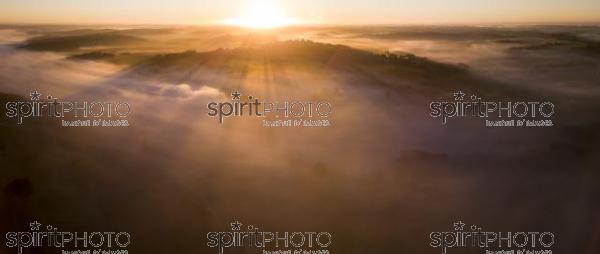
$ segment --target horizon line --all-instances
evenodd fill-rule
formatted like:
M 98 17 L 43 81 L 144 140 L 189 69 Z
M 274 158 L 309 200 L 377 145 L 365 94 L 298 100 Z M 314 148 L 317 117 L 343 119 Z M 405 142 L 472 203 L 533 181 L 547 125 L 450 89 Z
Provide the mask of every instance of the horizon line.
M 479 22 L 442 22 L 421 23 L 417 22 L 397 23 L 337 23 L 333 22 L 329 23 L 322 23 L 310 22 L 294 24 L 271 28 L 272 29 L 277 29 L 293 27 L 339 27 L 343 26 L 350 27 L 373 26 L 378 26 L 382 27 L 389 26 L 522 26 L 553 25 L 557 26 L 566 25 L 574 26 L 589 25 L 600 26 L 600 20 L 593 21 L 589 20 L 587 21 L 528 21 L 524 22 L 518 21 Z M 174 27 L 178 26 L 185 27 L 234 27 L 245 28 L 243 27 L 216 22 L 194 23 L 129 23 L 107 22 L 82 22 L 78 23 L 74 22 L 4 22 L 0 21 L 0 26 L 166 26 Z

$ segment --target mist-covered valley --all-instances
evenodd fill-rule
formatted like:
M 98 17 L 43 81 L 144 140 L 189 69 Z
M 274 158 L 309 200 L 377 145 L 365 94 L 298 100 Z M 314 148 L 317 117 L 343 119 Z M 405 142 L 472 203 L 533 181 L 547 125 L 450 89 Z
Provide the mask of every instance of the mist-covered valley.
M 452 222 L 461 220 L 494 231 L 551 231 L 557 236 L 556 253 L 597 253 L 600 231 L 599 204 L 600 98 L 600 28 L 595 26 L 530 26 L 498 27 L 409 26 L 342 26 L 292 27 L 269 30 L 251 30 L 231 27 L 159 26 L 61 26 L 1 25 L 0 30 L 0 113 L 0 187 L 4 188 L 0 204 L 0 228 L 4 231 L 26 230 L 32 220 L 51 222 L 70 230 L 128 231 L 133 235 L 132 253 L 214 253 L 218 250 L 206 246 L 206 232 L 229 230 L 229 223 L 237 220 L 273 231 L 328 231 L 333 235 L 332 253 L 437 253 L 441 250 L 429 247 L 431 231 L 452 231 Z M 208 102 L 229 100 L 233 91 L 267 100 L 328 101 L 333 105 L 332 126 L 316 128 L 270 128 L 251 117 L 227 119 L 223 124 L 207 115 Z M 64 100 L 124 101 L 131 104 L 130 127 L 61 127 L 57 118 L 29 118 L 19 125 L 5 114 L 7 101 L 28 101 L 32 90 Z M 492 128 L 476 117 L 450 118 L 446 125 L 429 114 L 431 101 L 452 101 L 457 90 L 493 101 L 550 101 L 555 105 L 554 126 Z M 256 253 L 249 248 L 234 253 Z M 4 247 L 0 253 L 14 251 Z

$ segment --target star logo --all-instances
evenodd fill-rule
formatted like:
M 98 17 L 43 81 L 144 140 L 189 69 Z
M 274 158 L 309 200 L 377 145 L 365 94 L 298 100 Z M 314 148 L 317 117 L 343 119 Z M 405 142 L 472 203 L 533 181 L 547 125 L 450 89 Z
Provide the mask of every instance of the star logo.
M 462 102 L 464 95 L 465 97 L 465 93 L 461 92 L 463 91 L 459 91 L 454 93 L 455 100 L 461 100 Z
M 240 95 L 241 97 L 241 93 L 237 90 L 230 95 L 232 95 L 232 99 L 235 100 L 239 100 L 241 99 Z
M 235 221 L 237 222 L 231 223 L 230 224 L 232 230 L 237 231 L 241 230 L 242 223 L 239 222 L 239 221 Z
M 40 99 L 41 93 L 40 93 L 37 91 L 32 91 L 34 92 L 30 92 L 30 96 L 31 100 L 36 100 L 36 101 Z
M 37 221 L 33 221 L 35 222 L 32 222 L 29 224 L 32 231 L 36 231 L 40 229 L 41 224 Z
M 455 232 L 457 230 L 463 231 L 461 230 L 463 230 L 465 225 L 462 221 L 457 221 L 459 222 L 456 222 L 453 224 Z

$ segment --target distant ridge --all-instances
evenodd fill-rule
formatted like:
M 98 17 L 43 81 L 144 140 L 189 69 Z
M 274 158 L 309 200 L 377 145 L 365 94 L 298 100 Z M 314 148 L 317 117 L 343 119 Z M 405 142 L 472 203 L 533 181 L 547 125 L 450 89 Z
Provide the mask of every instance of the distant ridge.
M 68 36 L 70 35 L 51 36 L 47 35 L 30 38 L 22 45 L 20 47 L 25 49 L 34 50 L 65 51 L 78 49 L 82 47 L 98 46 L 119 45 L 124 44 L 144 41 L 144 39 L 138 37 L 111 32 L 102 32 L 98 33 L 94 33 Z

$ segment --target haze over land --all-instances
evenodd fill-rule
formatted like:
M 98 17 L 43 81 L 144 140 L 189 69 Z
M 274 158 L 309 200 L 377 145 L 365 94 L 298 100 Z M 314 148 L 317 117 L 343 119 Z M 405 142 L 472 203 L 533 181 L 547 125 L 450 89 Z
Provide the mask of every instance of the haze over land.
M 136 240 L 130 251 L 144 253 L 216 253 L 205 245 L 206 232 L 226 230 L 233 219 L 274 231 L 329 231 L 334 237 L 333 253 L 439 253 L 429 246 L 429 232 L 451 230 L 451 222 L 464 219 L 493 231 L 550 231 L 557 234 L 556 253 L 598 253 L 599 220 L 599 190 L 600 28 L 596 26 L 323 26 L 300 26 L 261 30 L 221 26 L 104 26 L 4 25 L 0 27 L 0 88 L 2 105 L 35 90 L 64 99 L 126 101 L 133 105 L 129 128 L 61 128 L 55 119 L 28 120 L 20 126 L 6 116 L 0 119 L 0 185 L 4 190 L 0 205 L 0 230 L 26 227 L 31 220 L 52 221 L 65 227 L 132 232 Z M 334 105 L 333 126 L 326 128 L 265 128 L 252 118 L 229 119 L 222 125 L 206 115 L 207 102 L 228 100 L 233 90 L 272 100 L 328 100 Z M 493 101 L 551 100 L 556 106 L 555 126 L 547 128 L 486 128 L 479 118 L 451 119 L 447 125 L 429 116 L 429 102 L 450 99 L 457 90 L 473 93 Z M 256 253 L 255 249 L 240 249 L 240 253 Z
M 512 0 L 496 1 L 486 0 L 482 1 L 462 0 L 447 1 L 443 0 L 407 0 L 399 1 L 377 0 L 354 0 L 350 1 L 334 0 L 238 0 L 204 1 L 173 0 L 169 1 L 151 0 L 131 0 L 126 2 L 110 0 L 100 2 L 89 0 L 72 1 L 68 0 L 43 1 L 35 0 L 23 0 L 17 1 L 9 0 L 3 2 L 0 11 L 0 23 L 85 24 L 168 24 L 211 25 L 220 24 L 228 20 L 239 18 L 245 20 L 258 8 L 261 15 L 277 12 L 275 16 L 280 20 L 288 18 L 300 23 L 321 24 L 350 24 L 357 25 L 392 24 L 470 24 L 493 23 L 497 24 L 518 23 L 565 23 L 600 22 L 600 2 L 592 0 Z M 263 12 L 265 9 L 274 11 Z

